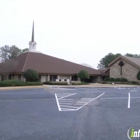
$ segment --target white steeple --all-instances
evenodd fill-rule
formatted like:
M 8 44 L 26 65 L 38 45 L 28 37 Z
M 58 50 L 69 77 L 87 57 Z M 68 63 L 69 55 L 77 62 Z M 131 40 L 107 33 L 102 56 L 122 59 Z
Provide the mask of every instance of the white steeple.
M 31 41 L 29 43 L 29 52 L 35 52 L 36 50 L 36 46 L 37 44 L 34 40 L 34 20 L 33 22 L 32 30 L 32 34 Z

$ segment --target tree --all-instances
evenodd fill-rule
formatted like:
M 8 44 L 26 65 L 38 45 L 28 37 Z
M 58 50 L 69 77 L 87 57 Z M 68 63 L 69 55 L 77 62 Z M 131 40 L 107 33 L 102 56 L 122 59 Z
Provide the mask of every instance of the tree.
M 90 77 L 87 71 L 83 70 L 82 70 L 78 73 L 78 77 L 80 77 L 83 82 L 84 80 L 85 79 L 89 79 Z
M 107 68 L 109 63 L 110 63 L 119 56 L 122 54 L 116 53 L 118 54 L 109 53 L 109 54 L 102 58 L 99 63 L 97 67 L 99 68 L 97 69 L 102 69 Z
M 16 68 L 18 64 L 18 62 L 14 60 L 7 60 L 7 61 L 0 63 L 0 75 L 1 75 L 3 80 L 4 80 L 8 79 L 11 72 L 15 69 L 16 69 Z
M 10 46 L 9 45 L 5 45 L 5 46 L 0 47 L 0 62 L 4 62 L 11 59 L 15 58 L 21 54 L 28 50 L 27 48 L 22 50 L 23 49 L 20 49 L 14 45 Z
M 126 53 L 125 56 L 137 58 L 140 58 L 140 54 L 134 54 Z
M 27 82 L 39 81 L 37 80 L 39 80 L 39 76 L 37 72 L 35 70 L 29 69 L 27 70 L 24 72 L 23 71 L 23 75 Z
M 28 52 L 28 50 L 30 49 L 26 48 L 21 50 L 21 54 L 27 52 Z
M 140 80 L 140 70 L 137 74 L 137 79 Z

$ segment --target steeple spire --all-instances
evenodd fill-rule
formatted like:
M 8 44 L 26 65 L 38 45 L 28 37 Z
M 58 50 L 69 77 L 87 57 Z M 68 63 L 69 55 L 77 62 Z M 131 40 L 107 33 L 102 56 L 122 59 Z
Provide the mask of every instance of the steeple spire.
M 34 40 L 34 20 L 33 22 L 32 28 L 32 32 L 31 41 L 29 43 L 29 51 L 35 52 L 36 50 L 36 44 L 37 44 Z
M 31 41 L 34 42 L 34 22 L 33 20 L 32 32 L 32 37 Z

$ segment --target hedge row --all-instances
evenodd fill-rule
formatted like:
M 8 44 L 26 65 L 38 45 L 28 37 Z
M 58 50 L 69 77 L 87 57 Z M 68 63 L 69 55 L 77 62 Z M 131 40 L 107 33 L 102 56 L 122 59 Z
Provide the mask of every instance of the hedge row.
M 53 85 L 68 85 L 68 83 L 66 82 L 55 82 L 47 81 L 42 84 Z
M 125 78 L 112 78 L 106 77 L 102 83 L 103 84 L 109 83 L 109 84 L 113 82 L 119 84 L 139 84 L 139 82 L 133 81 L 129 81 Z
M 40 82 L 27 82 L 16 80 L 5 80 L 0 82 L 0 87 L 13 86 L 31 86 L 38 85 L 42 85 L 42 83 Z
M 90 83 L 82 82 L 80 83 L 72 83 L 72 85 L 88 85 Z
M 56 82 L 46 81 L 48 82 L 44 82 L 43 84 L 52 85 L 68 85 L 68 83 L 66 82 Z M 70 84 L 75 85 L 85 85 L 90 83 L 83 82 L 79 83 L 73 82 Z
M 107 77 L 103 80 L 105 81 L 109 81 L 114 82 L 112 81 L 117 82 L 126 82 L 129 81 L 125 78 L 114 78 L 110 77 L 112 78 Z

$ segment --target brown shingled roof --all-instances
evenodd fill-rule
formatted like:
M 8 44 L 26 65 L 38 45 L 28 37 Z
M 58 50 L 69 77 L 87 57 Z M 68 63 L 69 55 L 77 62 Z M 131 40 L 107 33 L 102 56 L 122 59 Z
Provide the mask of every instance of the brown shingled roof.
M 71 62 L 61 59 L 57 58 L 44 54 L 40 53 L 28 52 L 19 56 L 15 59 L 18 63 L 18 65 L 13 72 L 14 73 L 21 73 L 27 70 L 28 69 L 33 69 L 37 71 L 38 73 L 43 74 L 75 74 L 79 73 L 80 70 L 85 70 L 91 75 L 101 75 L 101 72 L 95 69 L 84 66 Z

